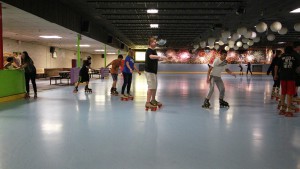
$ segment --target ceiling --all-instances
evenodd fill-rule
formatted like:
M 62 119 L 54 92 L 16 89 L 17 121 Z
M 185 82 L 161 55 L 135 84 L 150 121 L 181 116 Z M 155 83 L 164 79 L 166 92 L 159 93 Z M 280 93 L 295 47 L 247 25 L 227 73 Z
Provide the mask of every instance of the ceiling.
M 300 14 L 290 14 L 289 12 L 294 9 L 300 7 L 300 1 L 290 0 L 233 0 L 188 0 L 184 1 L 154 0 L 134 0 L 130 1 L 126 0 L 73 0 L 71 4 L 68 0 L 59 0 L 74 9 L 81 11 L 93 17 L 97 21 L 107 27 L 115 33 L 122 35 L 123 40 L 128 46 L 136 48 L 147 46 L 147 38 L 151 36 L 158 36 L 158 38 L 167 39 L 167 44 L 163 47 L 172 48 L 189 48 L 203 40 L 207 40 L 208 37 L 220 37 L 222 30 L 229 30 L 234 33 L 238 27 L 244 26 L 251 30 L 255 30 L 254 26 L 261 21 L 265 22 L 269 25 L 273 22 L 278 20 L 289 29 L 288 34 L 284 35 L 275 34 L 276 38 L 274 42 L 267 42 L 265 33 L 258 35 L 262 37 L 260 42 L 255 46 L 277 45 L 277 42 L 287 42 L 299 40 L 300 32 L 295 32 L 293 26 L 296 22 L 300 22 Z M 158 14 L 147 14 L 146 10 L 154 8 L 159 10 Z M 155 29 L 148 27 L 151 24 L 159 24 L 159 28 Z M 239 15 L 236 14 L 238 8 L 245 8 L 245 13 L 241 11 Z
M 270 29 L 266 32 L 257 34 L 261 37 L 260 43 L 255 43 L 253 47 L 280 46 L 277 42 L 291 42 L 300 40 L 300 32 L 296 32 L 293 27 L 295 23 L 300 22 L 300 13 L 294 14 L 289 13 L 290 11 L 300 7 L 300 1 L 290 0 L 283 1 L 279 0 L 197 0 L 176 1 L 160 0 L 134 0 L 130 1 L 126 0 L 72 0 L 72 4 L 69 0 L 57 0 L 66 7 L 73 10 L 86 18 L 90 18 L 90 22 L 97 24 L 109 31 L 109 34 L 119 41 L 132 48 L 147 48 L 147 38 L 151 36 L 156 36 L 160 39 L 166 39 L 167 43 L 160 48 L 167 48 L 180 49 L 184 48 L 191 49 L 201 41 L 207 41 L 207 37 L 214 37 L 218 40 L 222 31 L 228 30 L 232 33 L 236 32 L 239 27 L 247 27 L 248 30 L 255 31 L 255 25 L 262 21 L 266 23 L 270 26 L 274 21 L 279 21 L 284 26 L 288 28 L 288 32 L 285 36 L 274 33 L 276 37 L 274 41 L 268 41 L 266 37 L 268 33 L 272 33 Z M 58 25 L 49 22 L 25 12 L 9 7 L 17 14 L 7 13 L 7 9 L 3 9 L 4 25 L 4 34 L 7 36 L 28 39 L 50 45 L 56 45 L 68 48 L 75 47 L 77 33 L 64 28 Z M 57 33 L 65 38 L 58 41 L 46 41 L 36 37 L 42 33 Z M 95 43 L 96 47 L 92 49 L 103 48 L 103 43 L 93 40 L 93 37 L 83 36 L 82 43 Z M 147 14 L 146 10 L 154 8 L 159 10 L 158 14 Z M 149 24 L 159 24 L 159 28 L 150 28 Z M 18 26 L 21 22 L 22 27 Z
M 52 23 L 34 15 L 7 4 L 2 4 L 3 24 L 3 37 L 16 40 L 33 43 L 40 44 L 47 46 L 53 46 L 59 48 L 67 49 L 75 51 L 77 50 L 77 33 L 56 24 Z M 92 54 L 100 54 L 105 53 L 101 51 L 97 52 L 94 50 L 104 50 L 105 44 L 83 35 L 81 37 L 81 44 L 87 44 L 91 47 L 81 47 L 81 52 L 86 52 Z M 61 39 L 45 39 L 38 37 L 42 35 L 54 35 L 61 36 Z M 118 49 L 115 48 L 108 45 L 106 45 L 107 53 L 117 53 Z

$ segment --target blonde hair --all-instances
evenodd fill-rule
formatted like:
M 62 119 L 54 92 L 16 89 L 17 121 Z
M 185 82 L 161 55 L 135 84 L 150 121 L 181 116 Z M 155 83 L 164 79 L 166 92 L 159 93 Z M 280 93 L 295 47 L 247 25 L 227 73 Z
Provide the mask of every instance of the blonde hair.
M 148 40 L 148 44 L 150 45 L 153 41 L 156 41 L 156 38 L 152 37 L 151 36 Z
M 134 52 L 135 54 L 134 50 L 130 49 L 128 52 L 128 55 L 134 57 Z

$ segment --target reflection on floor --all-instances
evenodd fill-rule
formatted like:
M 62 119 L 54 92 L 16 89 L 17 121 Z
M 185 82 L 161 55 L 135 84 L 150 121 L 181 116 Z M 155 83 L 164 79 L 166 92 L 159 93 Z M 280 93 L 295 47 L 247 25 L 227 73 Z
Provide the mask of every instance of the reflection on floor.
M 37 100 L 32 99 L 0 104 L 0 169 L 7 169 L 113 169 L 293 169 L 300 168 L 300 117 L 288 118 L 277 115 L 276 102 L 270 99 L 272 84 L 272 80 L 270 76 L 259 75 L 255 76 L 239 76 L 235 79 L 231 76 L 224 75 L 223 79 L 226 87 L 225 100 L 229 102 L 231 107 L 227 109 L 219 109 L 217 88 L 211 100 L 212 106 L 209 110 L 200 108 L 208 91 L 206 80 L 206 75 L 186 74 L 159 74 L 159 87 L 156 98 L 164 104 L 163 108 L 155 112 L 144 110 L 147 86 L 144 74 L 140 76 L 135 75 L 133 81 L 132 92 L 135 97 L 134 101 L 120 101 L 119 97 L 109 95 L 112 79 L 99 79 L 92 81 L 91 86 L 93 94 L 84 94 L 84 86 L 80 86 L 78 94 L 72 94 L 73 86 L 66 86 L 51 90 L 40 92 Z M 120 93 L 120 82 L 118 88 Z

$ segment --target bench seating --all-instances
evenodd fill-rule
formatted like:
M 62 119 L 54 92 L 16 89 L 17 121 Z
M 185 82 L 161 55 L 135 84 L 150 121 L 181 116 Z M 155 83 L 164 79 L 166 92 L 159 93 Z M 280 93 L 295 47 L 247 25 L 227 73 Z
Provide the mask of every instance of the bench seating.
M 39 77 L 43 78 L 46 78 L 46 76 L 44 68 L 36 68 L 36 72 L 37 78 L 41 78 Z
M 53 85 L 52 80 L 55 80 L 55 85 L 62 84 L 62 79 L 66 79 L 67 81 L 68 86 L 70 83 L 70 74 L 61 74 L 60 76 L 60 72 L 63 71 L 70 71 L 70 68 L 46 68 L 45 71 L 50 80 L 50 85 Z M 59 83 L 57 82 L 59 79 Z

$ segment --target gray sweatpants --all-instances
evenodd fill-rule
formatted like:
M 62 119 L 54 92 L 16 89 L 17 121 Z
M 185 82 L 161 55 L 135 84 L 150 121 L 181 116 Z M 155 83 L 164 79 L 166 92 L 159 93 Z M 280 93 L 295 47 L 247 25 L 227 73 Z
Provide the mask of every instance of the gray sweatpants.
M 214 91 L 214 85 L 216 84 L 217 87 L 220 93 L 219 99 L 223 99 L 224 98 L 225 90 L 224 84 L 221 78 L 221 77 L 214 76 L 210 76 L 210 88 L 208 94 L 206 98 L 209 99 L 210 99 Z

